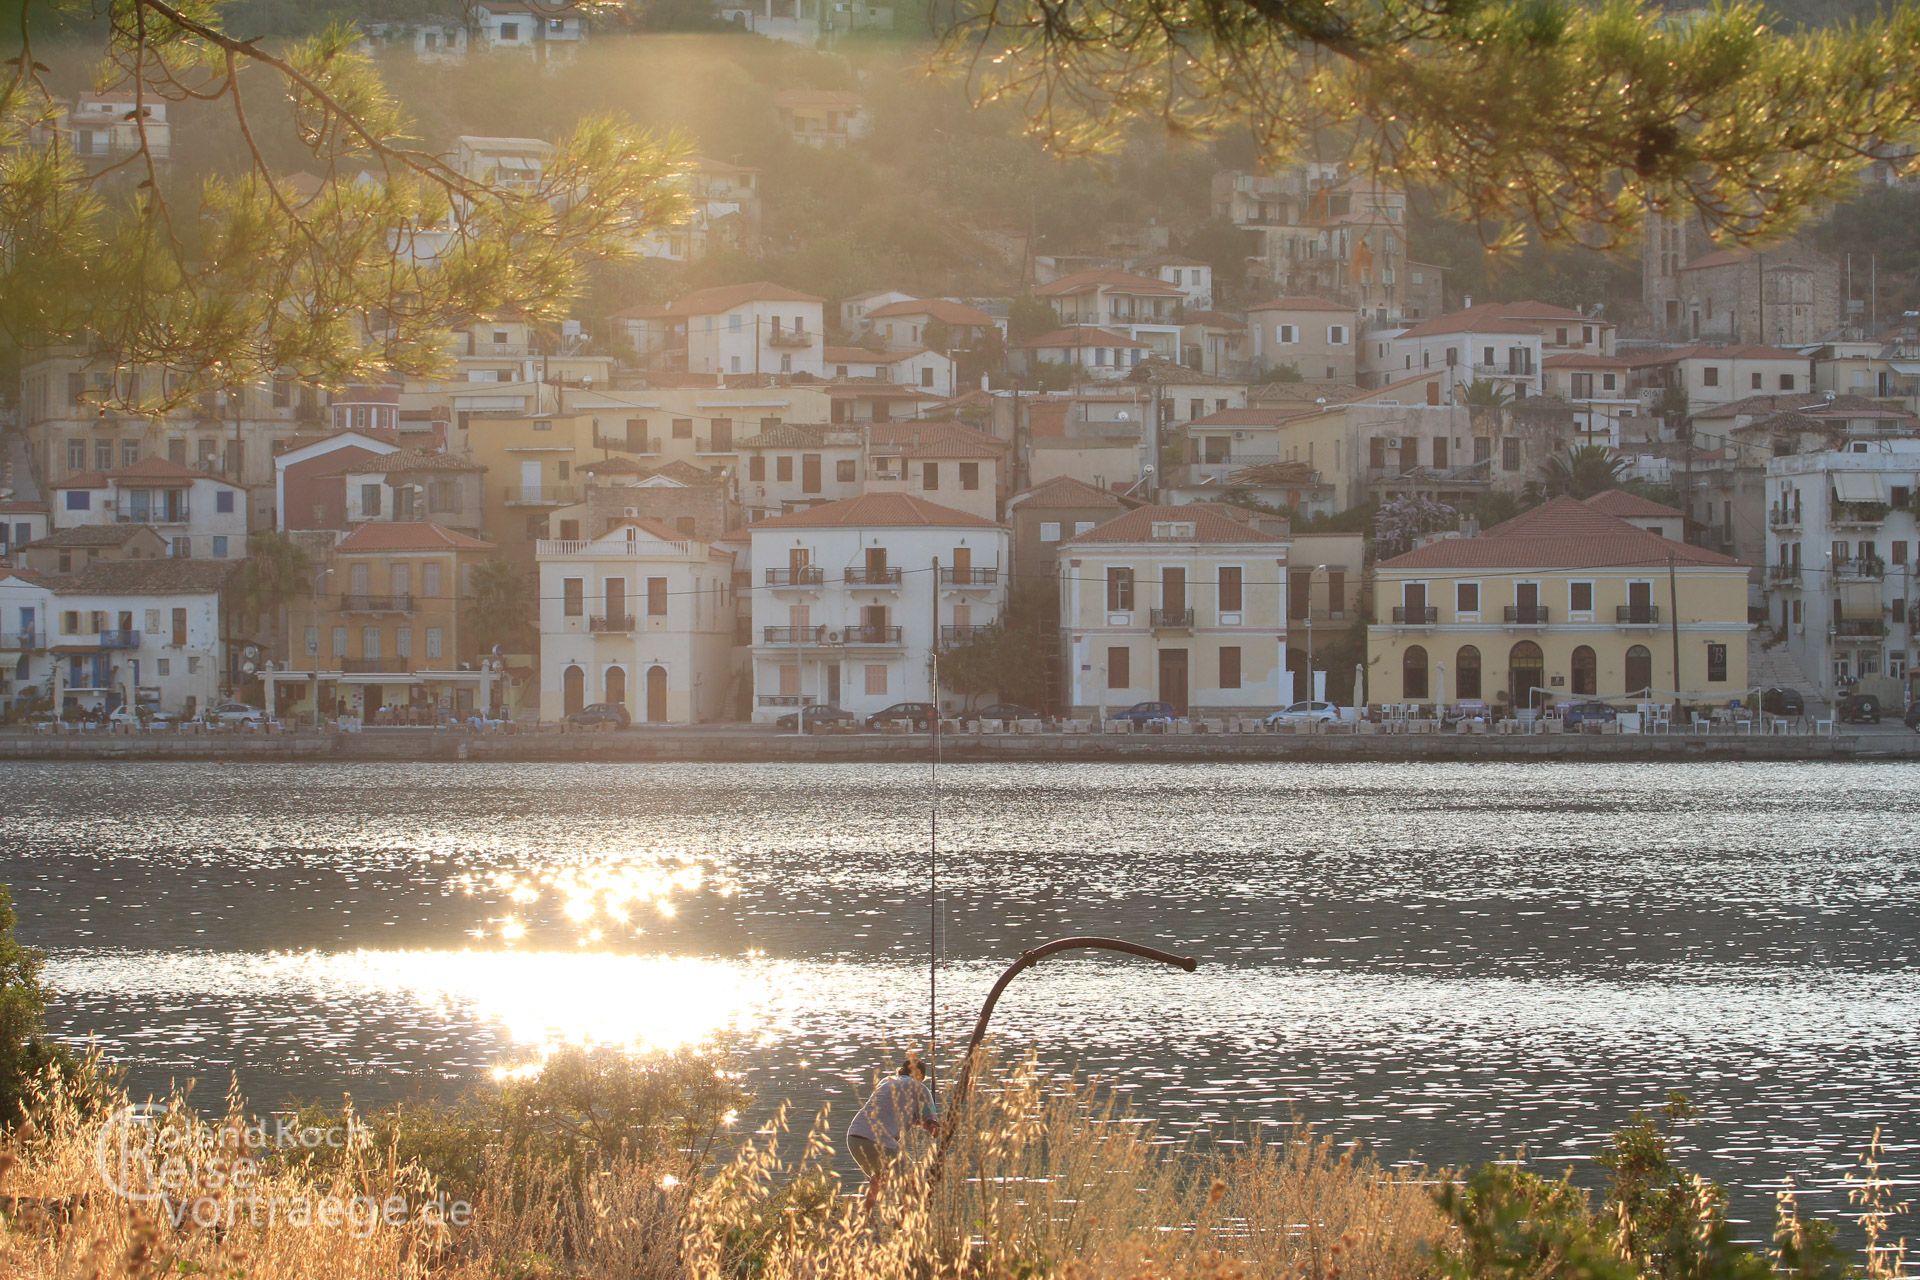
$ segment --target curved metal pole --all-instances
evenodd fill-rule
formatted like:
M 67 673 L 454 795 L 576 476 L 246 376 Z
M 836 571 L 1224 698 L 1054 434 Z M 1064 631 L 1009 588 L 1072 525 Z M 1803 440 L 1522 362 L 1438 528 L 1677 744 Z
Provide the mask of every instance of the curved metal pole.
M 1053 940 L 1025 952 L 1005 970 L 990 990 L 981 1009 L 954 1087 L 949 1096 L 945 1122 L 942 1127 L 939 1142 L 942 1150 L 957 1121 L 958 1113 L 969 1095 L 976 1058 L 999 998 L 1014 978 L 1024 970 L 1055 954 L 1075 949 L 1097 949 L 1113 951 L 1163 963 L 1191 973 L 1198 967 L 1199 960 L 1120 939 L 1092 936 L 1078 936 Z M 935 1176 L 938 1172 L 940 1158 L 936 1155 Z

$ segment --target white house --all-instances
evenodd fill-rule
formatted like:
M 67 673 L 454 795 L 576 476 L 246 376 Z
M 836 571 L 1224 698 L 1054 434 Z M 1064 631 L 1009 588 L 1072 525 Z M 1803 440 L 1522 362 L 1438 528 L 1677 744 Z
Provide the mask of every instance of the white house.
M 959 644 L 998 621 L 1005 600 L 1009 534 L 1003 525 L 904 493 L 869 494 L 761 521 L 752 527 L 754 721 L 767 723 L 808 704 L 836 705 L 863 716 L 903 701 L 928 701 L 930 696 L 929 656 L 936 644 Z M 943 698 L 943 708 L 964 700 Z
M 732 555 L 645 517 L 624 519 L 598 538 L 573 540 L 541 539 L 536 546 L 540 591 L 541 708 L 552 719 L 594 703 L 619 703 L 637 723 L 694 723 L 720 719 L 728 706 L 735 609 Z
M 542 57 L 552 59 L 571 56 L 586 37 L 585 24 L 579 12 L 568 2 L 531 4 L 520 0 L 478 0 L 472 11 L 477 38 L 489 49 L 538 52 Z
M 1440 371 L 1445 379 L 1440 392 L 1446 400 L 1476 381 L 1491 381 L 1515 397 L 1542 395 L 1543 326 L 1532 318 L 1516 318 L 1496 303 L 1438 316 L 1404 329 L 1375 330 L 1362 341 L 1359 364 L 1362 385 L 1377 388 L 1410 376 Z
M 817 148 L 841 148 L 866 136 L 871 126 L 871 117 L 863 98 L 857 93 L 839 90 L 791 89 L 774 93 L 772 101 L 777 114 L 793 142 Z
M 131 702 L 188 717 L 218 700 L 227 686 L 227 620 L 223 596 L 238 564 L 186 559 L 98 561 L 74 574 L 53 579 L 47 629 L 52 703 L 56 709 L 108 710 Z
M 866 312 L 867 325 L 889 347 L 909 349 L 937 345 L 946 353 L 971 349 L 980 344 L 989 332 L 997 330 L 997 323 L 991 315 L 974 307 L 947 299 L 903 300 L 873 307 Z M 932 340 L 937 326 L 946 330 L 946 343 L 938 345 Z
M 1209 264 L 1197 259 L 1173 255 L 1161 255 L 1133 264 L 1136 273 L 1152 276 L 1181 290 L 1185 308 L 1209 311 L 1213 306 L 1213 267 Z
M 824 299 L 763 281 L 697 290 L 666 306 L 633 308 L 618 314 L 634 347 L 652 366 L 710 374 L 807 374 L 824 377 Z
M 911 303 L 915 301 L 914 295 L 898 290 L 889 289 L 868 291 L 842 300 L 838 307 L 838 318 L 841 329 L 856 338 L 864 334 L 869 328 L 868 318 L 874 310 L 898 303 Z
M 246 488 L 157 456 L 149 456 L 126 468 L 72 475 L 53 486 L 52 523 L 55 530 L 102 524 L 128 524 L 149 526 L 166 539 L 173 557 L 220 560 L 244 558 L 247 551 L 248 497 Z
M 1690 409 L 1730 403 L 1756 394 L 1803 393 L 1812 390 L 1812 361 L 1806 354 L 1758 344 L 1734 344 L 1730 345 L 1694 345 L 1666 350 L 1634 358 L 1634 368 L 1643 378 L 1683 393 Z
M 1097 327 L 1072 327 L 1050 331 L 1015 345 L 1010 352 L 1010 362 L 1016 370 L 1030 373 L 1047 364 L 1067 367 L 1082 376 L 1098 379 L 1121 379 L 1151 353 L 1147 344 L 1110 329 Z
M 862 347 L 831 346 L 823 348 L 823 357 L 829 376 L 836 378 L 873 379 L 921 389 L 943 398 L 954 394 L 954 361 L 946 355 L 921 347 L 875 352 Z
M 859 496 L 864 484 L 866 431 L 861 425 L 805 425 L 780 422 L 735 443 L 740 461 L 739 500 L 750 522 L 809 507 Z
M 1252 366 L 1257 370 L 1291 367 L 1304 379 L 1354 383 L 1356 375 L 1355 309 L 1350 305 L 1309 296 L 1282 296 L 1248 308 L 1246 324 L 1247 342 Z
M 51 529 L 51 515 L 46 503 L 14 498 L 0 498 L 0 561 L 12 557 L 19 549 L 45 536 Z
M 1050 302 L 1064 326 L 1094 326 L 1115 331 L 1149 348 L 1154 354 L 1177 362 L 1181 356 L 1182 325 L 1177 314 L 1184 295 L 1183 289 L 1157 278 L 1108 269 L 1092 269 L 1069 274 L 1034 289 L 1035 296 Z
M 56 577 L 16 566 L 0 566 L 0 712 L 6 711 L 29 690 L 37 690 L 42 696 L 50 699 L 53 675 L 48 647 L 48 622 L 52 604 L 51 584 Z

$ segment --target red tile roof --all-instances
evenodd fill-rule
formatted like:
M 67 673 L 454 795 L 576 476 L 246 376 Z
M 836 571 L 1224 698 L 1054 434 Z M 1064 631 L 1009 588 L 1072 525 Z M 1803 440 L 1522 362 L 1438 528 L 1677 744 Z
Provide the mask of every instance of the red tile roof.
M 1043 298 L 1071 296 L 1093 292 L 1103 287 L 1130 294 L 1161 296 L 1182 296 L 1182 290 L 1160 279 L 1112 269 L 1093 269 L 1070 274 L 1035 288 L 1034 295 Z
M 1104 347 L 1146 349 L 1148 344 L 1131 339 L 1105 328 L 1086 326 L 1073 326 L 1054 330 L 1017 344 L 1021 348 L 1027 349 Z
M 995 322 L 990 315 L 975 308 L 945 299 L 934 299 L 897 302 L 880 307 L 868 313 L 868 319 L 878 319 L 924 315 L 951 326 L 992 327 Z
M 898 454 L 910 458 L 967 458 L 998 459 L 1006 450 L 1006 444 L 992 435 L 960 422 L 951 420 L 917 420 L 909 422 L 873 424 L 869 436 L 869 452 Z
M 1623 519 L 1638 518 L 1685 518 L 1684 512 L 1622 489 L 1610 489 L 1586 499 L 1586 504 L 1592 508 Z
M 1504 304 L 1482 304 L 1477 306 L 1439 316 L 1412 326 L 1401 334 L 1402 339 L 1474 333 L 1537 335 L 1542 330 L 1538 318 L 1521 316 Z
M 1545 369 L 1565 368 L 1619 370 L 1633 368 L 1633 362 L 1622 357 L 1582 353 L 1560 353 L 1546 356 L 1541 364 Z
M 387 454 L 362 462 L 348 464 L 346 471 L 356 474 L 383 474 L 421 471 L 476 472 L 485 470 L 484 466 L 452 454 L 414 449 L 405 449 L 394 453 Z
M 1647 366 L 1669 364 L 1691 359 L 1756 359 L 1787 360 L 1807 364 L 1809 358 L 1799 353 L 1761 344 L 1695 344 L 1663 351 L 1645 353 L 1633 360 L 1636 366 Z
M 825 299 L 770 282 L 757 282 L 713 287 L 692 292 L 677 299 L 663 310 L 665 314 L 675 316 L 692 316 L 722 313 L 751 302 L 790 302 L 823 304 Z
M 1740 264 L 1748 260 L 1752 255 L 1752 251 L 1733 249 L 1715 249 L 1679 268 L 1684 271 L 1710 269 Z
M 1316 297 L 1296 295 L 1279 297 L 1247 308 L 1249 312 L 1277 310 L 1288 311 L 1318 311 L 1356 314 L 1356 309 L 1351 306 Z
M 495 544 L 452 530 L 431 522 L 389 522 L 376 521 L 361 524 L 335 547 L 336 551 L 353 553 L 455 550 L 494 550 Z
M 1125 509 L 1126 504 L 1112 492 L 1068 476 L 1058 476 L 1031 487 L 1010 499 L 1009 505 L 1031 505 L 1043 508 L 1103 508 L 1117 511 Z
M 1099 543 L 1167 543 L 1172 545 L 1269 543 L 1284 544 L 1287 538 L 1264 532 L 1230 515 L 1218 504 L 1203 503 L 1183 506 L 1157 505 L 1141 507 L 1102 523 L 1091 530 L 1067 540 L 1062 545 L 1081 545 Z M 1153 537 L 1153 524 L 1168 521 L 1191 523 L 1196 531 L 1191 538 L 1170 539 Z
M 1559 497 L 1490 529 L 1477 537 L 1442 539 L 1380 563 L 1379 569 L 1578 569 L 1663 566 L 1670 562 L 1687 567 L 1742 567 L 1734 558 L 1659 536 L 1570 497 Z
M 999 528 L 996 523 L 978 516 L 936 504 L 906 493 L 869 493 L 855 498 L 827 503 L 753 523 L 751 530 L 842 527 L 851 528 L 906 527 L 945 528 Z

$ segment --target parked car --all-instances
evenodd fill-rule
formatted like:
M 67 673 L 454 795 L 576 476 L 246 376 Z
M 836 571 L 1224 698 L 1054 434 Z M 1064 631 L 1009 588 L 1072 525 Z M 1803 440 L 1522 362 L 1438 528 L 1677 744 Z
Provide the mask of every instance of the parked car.
M 232 726 L 264 724 L 267 719 L 266 713 L 260 708 L 236 701 L 228 701 L 209 705 L 201 716 L 208 723 Z
M 967 713 L 962 718 L 962 723 L 969 726 L 982 720 L 996 720 L 1009 723 L 1016 720 L 1044 718 L 1039 710 L 1021 704 L 1011 703 L 994 703 Z
M 136 709 L 123 705 L 114 710 L 108 719 L 113 727 L 127 727 L 150 731 L 159 731 L 175 728 L 176 718 L 168 712 L 143 707 Z
M 836 706 L 824 705 L 809 705 L 796 712 L 782 716 L 776 722 L 776 728 L 793 732 L 799 728 L 803 718 L 807 732 L 819 732 L 842 725 L 859 725 L 859 717 L 850 712 Z
M 1761 698 L 1762 710 L 1768 713 L 1784 716 L 1800 716 L 1805 714 L 1805 705 L 1803 697 L 1798 690 L 1782 687 L 1770 687 L 1762 691 Z
M 923 731 L 929 728 L 935 713 L 931 704 L 923 702 L 904 702 L 894 704 L 867 717 L 865 724 L 867 729 L 878 729 L 888 721 L 909 720 L 916 731 Z
M 1605 724 L 1615 723 L 1618 716 L 1617 709 L 1611 705 L 1597 700 L 1588 700 L 1564 704 L 1561 713 L 1564 726 L 1573 727 L 1590 721 Z
M 567 724 L 584 727 L 595 728 L 624 729 L 630 725 L 630 715 L 622 704 L 604 702 L 588 705 L 565 716 Z
M 1854 724 L 1879 724 L 1881 719 L 1881 707 L 1877 697 L 1870 694 L 1851 693 L 1842 696 L 1837 702 L 1835 710 L 1836 719 L 1843 723 Z
M 1332 723 L 1340 720 L 1340 709 L 1337 703 L 1314 700 L 1297 702 L 1269 714 L 1266 718 L 1266 724 L 1270 727 L 1282 724 L 1296 724 L 1312 722 Z
M 1114 721 L 1145 725 L 1157 723 L 1168 724 L 1176 717 L 1171 704 L 1163 701 L 1142 701 L 1124 710 L 1112 714 L 1108 718 Z
M 1916 701 L 1907 711 L 1904 718 L 1905 726 L 1920 734 L 1920 701 Z

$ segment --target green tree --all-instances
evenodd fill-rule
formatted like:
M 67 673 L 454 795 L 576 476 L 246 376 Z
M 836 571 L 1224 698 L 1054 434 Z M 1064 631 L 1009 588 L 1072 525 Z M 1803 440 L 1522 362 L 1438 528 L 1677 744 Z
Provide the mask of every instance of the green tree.
M 278 626 L 280 610 L 293 599 L 311 590 L 312 562 L 305 549 L 281 531 L 263 530 L 249 535 L 248 557 L 239 574 L 238 590 L 241 607 L 249 617 L 271 616 Z
M 1012 300 L 1009 307 L 1008 330 L 1010 338 L 1016 343 L 1042 335 L 1059 327 L 1060 321 L 1053 307 L 1045 301 L 1031 296 L 1023 296 Z
M 21 945 L 14 936 L 16 917 L 9 888 L 0 884 L 0 1126 L 10 1127 L 25 1115 L 32 1085 L 51 1070 L 72 1079 L 80 1068 L 72 1054 L 46 1038 L 44 1022 L 49 993 L 41 981 L 44 958 L 39 951 Z
M 537 605 L 535 580 L 530 569 L 498 556 L 474 566 L 462 625 L 466 638 L 465 652 L 470 656 L 487 654 L 497 646 L 507 653 L 524 652 L 531 648 L 536 636 Z
M 1346 136 L 1365 167 L 1377 172 L 1421 175 L 1449 215 L 1499 220 L 1495 244 L 1515 249 L 1529 230 L 1549 240 L 1606 245 L 1636 231 L 1647 211 L 1697 212 L 1721 238 L 1749 242 L 1782 232 L 1819 205 L 1844 195 L 1881 141 L 1910 138 L 1920 117 L 1920 87 L 1901 52 L 1920 42 L 1920 8 L 1908 3 L 1842 28 L 1780 32 L 1757 4 L 1739 3 L 1683 14 L 1620 0 L 1231 0 L 1203 5 L 1164 0 L 1096 0 L 1064 8 L 1040 0 L 980 1 L 961 5 L 946 34 L 949 54 L 970 69 L 976 94 L 1022 102 L 1041 137 L 1070 149 L 1119 149 L 1135 119 L 1161 122 L 1182 135 L 1208 138 L 1250 129 L 1262 160 L 1287 160 L 1303 140 Z
M 1626 458 L 1603 445 L 1581 445 L 1552 456 L 1547 462 L 1544 479 L 1546 492 L 1551 496 L 1570 496 L 1583 499 L 1620 486 L 1629 464 Z
M 1012 619 L 978 634 L 966 643 L 943 649 L 939 661 L 940 684 L 965 695 L 967 710 L 981 697 L 996 693 L 1002 699 L 1038 707 L 1046 695 L 1046 670 L 1053 661 L 1054 633 L 1032 620 Z

